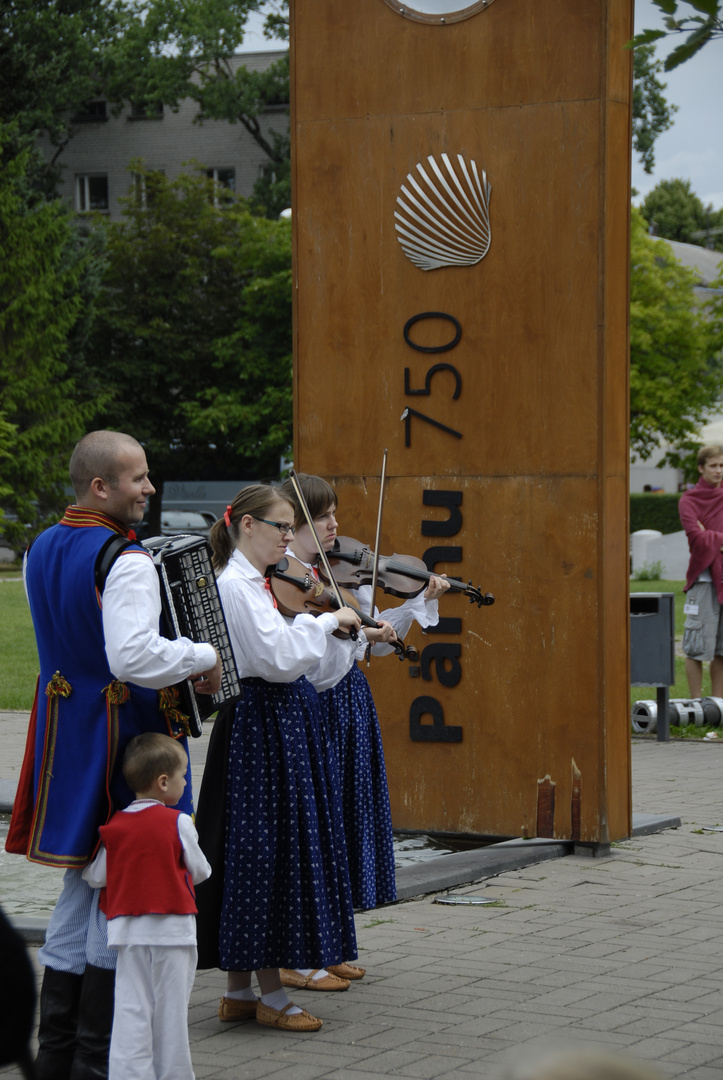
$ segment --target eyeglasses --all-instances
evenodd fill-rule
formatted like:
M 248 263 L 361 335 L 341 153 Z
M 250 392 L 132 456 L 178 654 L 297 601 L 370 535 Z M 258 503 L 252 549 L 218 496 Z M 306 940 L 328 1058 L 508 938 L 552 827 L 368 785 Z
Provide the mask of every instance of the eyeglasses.
M 295 527 L 289 523 L 273 521 L 268 519 L 265 519 L 251 515 L 256 520 L 268 524 L 278 529 L 281 535 L 283 536 L 290 532 L 293 535 L 295 535 Z

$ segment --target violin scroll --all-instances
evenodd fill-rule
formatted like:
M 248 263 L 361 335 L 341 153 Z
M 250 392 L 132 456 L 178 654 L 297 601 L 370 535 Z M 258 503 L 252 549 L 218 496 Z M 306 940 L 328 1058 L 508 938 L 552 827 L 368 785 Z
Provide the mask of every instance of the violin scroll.
M 471 604 L 475 604 L 479 607 L 486 606 L 490 606 L 495 603 L 495 599 L 494 595 L 488 592 L 483 595 L 479 588 L 475 588 L 470 581 L 464 590 Z

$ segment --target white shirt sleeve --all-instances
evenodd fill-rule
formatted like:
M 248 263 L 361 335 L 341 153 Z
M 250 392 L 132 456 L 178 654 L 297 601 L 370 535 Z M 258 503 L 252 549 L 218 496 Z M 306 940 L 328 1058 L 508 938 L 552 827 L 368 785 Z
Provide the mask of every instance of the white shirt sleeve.
M 429 601 L 424 599 L 424 589 L 418 595 L 405 600 L 403 604 L 380 612 L 375 607 L 375 618 L 390 623 L 399 637 L 404 639 L 414 621 L 424 628 L 436 625 L 439 620 L 437 599 Z M 359 604 L 363 611 L 369 612 L 371 598 L 371 586 L 362 586 L 357 591 Z M 395 650 L 389 643 L 377 643 L 372 646 L 373 655 L 387 655 Z
M 102 597 L 102 614 L 106 653 L 111 670 L 117 679 L 153 689 L 160 689 L 174 684 L 191 675 L 210 670 L 216 662 L 216 652 L 210 643 L 196 644 L 186 637 L 172 640 L 163 637 L 159 631 L 161 608 L 160 590 L 157 573 L 151 558 L 142 552 L 130 550 L 121 554 L 110 570 Z
M 363 633 L 359 633 L 357 641 L 353 641 L 349 638 L 342 639 L 331 636 L 327 637 L 327 646 L 323 657 L 306 671 L 306 676 L 319 693 L 331 688 L 344 678 L 355 662 L 363 657 L 368 644 Z
M 272 595 L 265 587 L 263 578 L 237 550 L 218 579 L 220 595 L 240 678 L 259 677 L 270 682 L 292 682 L 306 673 L 326 652 L 327 638 L 339 625 L 336 616 L 330 612 L 317 617 L 307 614 L 299 614 L 289 624 L 274 606 Z
M 198 835 L 190 815 L 181 813 L 178 818 L 178 830 L 184 854 L 184 861 L 195 885 L 209 878 L 211 874 L 211 867 L 201 849 L 198 842 Z
M 93 888 L 99 888 L 104 887 L 107 883 L 107 867 L 106 850 L 102 844 L 95 858 L 82 872 L 82 878 Z

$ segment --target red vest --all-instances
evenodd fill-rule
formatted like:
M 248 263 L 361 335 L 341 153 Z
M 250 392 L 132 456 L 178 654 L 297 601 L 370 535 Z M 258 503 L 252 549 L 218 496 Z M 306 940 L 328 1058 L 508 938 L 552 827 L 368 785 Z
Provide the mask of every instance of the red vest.
M 124 916 L 138 916 L 148 914 L 197 914 L 192 878 L 185 865 L 178 827 L 179 811 L 157 804 L 140 811 L 116 813 L 107 825 L 100 828 L 100 835 L 107 852 L 107 886 L 101 890 L 100 905 L 108 919 Z

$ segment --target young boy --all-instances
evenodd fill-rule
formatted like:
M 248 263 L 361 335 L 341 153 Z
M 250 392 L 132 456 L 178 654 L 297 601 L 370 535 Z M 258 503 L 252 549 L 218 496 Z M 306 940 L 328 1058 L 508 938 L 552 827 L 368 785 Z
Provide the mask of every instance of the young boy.
M 206 879 L 212 871 L 198 844 L 197 833 L 190 817 L 171 808 L 181 799 L 186 783 L 187 754 L 182 746 L 167 735 L 147 732 L 130 740 L 123 759 L 123 774 L 136 799 L 100 829 L 102 845 L 93 863 L 82 874 L 91 887 L 101 888 L 100 906 L 108 918 L 108 945 L 118 949 L 114 1013 L 110 1049 L 109 1080 L 194 1080 L 186 1020 L 197 960 L 194 885 Z

